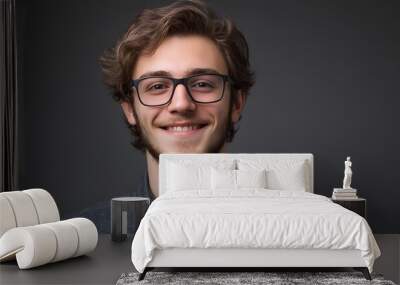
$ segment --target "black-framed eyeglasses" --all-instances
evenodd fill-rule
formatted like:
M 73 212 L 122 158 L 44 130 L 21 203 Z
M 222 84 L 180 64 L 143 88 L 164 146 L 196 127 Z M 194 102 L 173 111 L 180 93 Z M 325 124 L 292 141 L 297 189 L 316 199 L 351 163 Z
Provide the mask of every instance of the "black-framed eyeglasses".
M 172 99 L 176 86 L 180 84 L 184 85 L 191 99 L 197 103 L 214 103 L 219 101 L 224 97 L 225 83 L 228 82 L 234 84 L 233 80 L 228 75 L 218 74 L 200 74 L 178 79 L 170 77 L 154 76 L 147 77 L 131 81 L 131 87 L 136 89 L 141 104 L 148 106 L 162 106 L 168 104 Z

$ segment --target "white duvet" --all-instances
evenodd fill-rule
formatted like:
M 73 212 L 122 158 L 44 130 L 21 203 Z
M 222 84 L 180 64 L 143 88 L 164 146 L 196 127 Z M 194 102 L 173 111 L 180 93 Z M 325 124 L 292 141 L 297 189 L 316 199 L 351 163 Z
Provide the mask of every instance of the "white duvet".
M 334 203 L 326 197 L 306 192 L 252 189 L 229 192 L 220 192 L 218 197 L 195 191 L 187 191 L 166 193 L 152 202 L 135 235 L 132 245 L 132 261 L 137 271 L 142 272 L 148 263 L 152 260 L 154 249 L 175 248 L 261 248 L 352 249 L 359 249 L 367 267 L 371 273 L 374 261 L 380 255 L 380 251 L 372 234 L 370 227 L 364 218 Z

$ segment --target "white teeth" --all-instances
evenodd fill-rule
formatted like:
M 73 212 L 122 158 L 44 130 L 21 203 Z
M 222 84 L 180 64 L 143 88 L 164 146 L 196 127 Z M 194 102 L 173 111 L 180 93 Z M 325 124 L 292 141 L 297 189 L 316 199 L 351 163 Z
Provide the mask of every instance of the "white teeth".
M 178 126 L 171 126 L 167 128 L 170 131 L 180 132 L 184 132 L 191 131 L 198 128 L 200 126 L 196 125 L 192 125 L 190 126 L 182 126 L 184 127 Z

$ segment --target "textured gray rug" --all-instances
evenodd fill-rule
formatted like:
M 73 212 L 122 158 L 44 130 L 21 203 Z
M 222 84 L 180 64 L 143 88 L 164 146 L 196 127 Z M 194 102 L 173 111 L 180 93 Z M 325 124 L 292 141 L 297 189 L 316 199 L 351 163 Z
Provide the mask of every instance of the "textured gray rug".
M 381 275 L 371 274 L 373 280 L 369 281 L 365 279 L 361 272 L 157 272 L 151 271 L 146 274 L 145 280 L 138 281 L 139 273 L 130 273 L 122 274 L 116 284 L 121 285 L 146 284 L 155 284 L 159 285 L 168 284 L 176 285 L 191 284 L 211 284 L 215 285 L 220 284 L 226 285 L 239 284 L 269 284 L 273 285 L 312 284 L 327 284 L 331 285 L 360 284 L 396 285 L 393 281 L 385 280 Z

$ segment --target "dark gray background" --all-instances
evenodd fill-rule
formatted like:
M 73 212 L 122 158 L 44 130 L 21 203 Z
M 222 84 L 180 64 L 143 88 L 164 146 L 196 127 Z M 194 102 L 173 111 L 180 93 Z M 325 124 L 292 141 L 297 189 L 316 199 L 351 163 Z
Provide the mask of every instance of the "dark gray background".
M 354 176 L 352 186 L 359 189 L 359 195 L 367 199 L 368 220 L 375 233 L 400 233 L 400 215 L 399 132 L 400 20 L 400 1 L 234 1 L 209 1 L 219 14 L 232 18 L 248 39 L 251 55 L 251 62 L 256 73 L 256 83 L 249 98 L 237 136 L 230 148 L 230 152 L 293 153 L 309 152 L 315 154 L 315 193 L 330 196 L 333 187 L 341 186 L 346 155 L 352 156 Z M 20 188 L 43 187 L 53 194 L 63 216 L 72 216 L 87 208 L 112 197 L 134 194 L 143 173 L 145 162 L 143 155 L 130 145 L 131 138 L 123 122 L 121 109 L 102 84 L 98 58 L 106 48 L 113 46 L 140 10 L 167 4 L 172 1 L 87 1 L 17 0 L 19 58 Z

